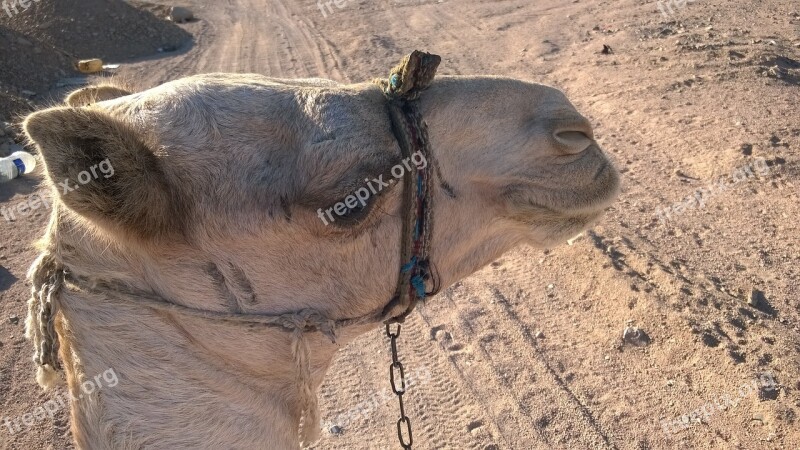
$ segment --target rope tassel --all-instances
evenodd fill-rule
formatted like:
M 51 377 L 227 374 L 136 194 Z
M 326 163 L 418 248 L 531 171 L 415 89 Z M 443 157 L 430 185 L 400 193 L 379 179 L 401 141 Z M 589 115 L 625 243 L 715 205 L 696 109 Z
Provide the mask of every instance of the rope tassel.
M 301 420 L 299 430 L 300 439 L 303 446 L 308 446 L 318 440 L 320 436 L 318 399 L 314 390 L 308 344 L 304 328 L 296 327 L 292 334 L 292 342 L 291 346 L 293 359 L 297 368 L 299 392 L 302 411 Z

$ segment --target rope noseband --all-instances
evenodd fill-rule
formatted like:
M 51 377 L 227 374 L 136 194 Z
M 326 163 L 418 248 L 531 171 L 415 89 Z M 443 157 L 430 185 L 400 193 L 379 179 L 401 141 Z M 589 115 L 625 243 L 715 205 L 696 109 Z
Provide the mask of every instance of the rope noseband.
M 417 100 L 421 92 L 431 84 L 441 60 L 440 56 L 414 51 L 392 70 L 389 80 L 376 80 L 387 99 L 393 133 L 405 159 L 418 152 L 428 162 L 423 169 L 414 164 L 405 174 L 403 207 L 406 212 L 401 238 L 401 264 L 398 282 L 394 296 L 384 308 L 358 318 L 333 320 L 312 309 L 277 315 L 216 312 L 188 307 L 150 293 L 134 290 L 121 284 L 92 280 L 71 274 L 56 258 L 52 251 L 44 252 L 31 267 L 32 297 L 29 302 L 30 325 L 28 333 L 34 344 L 34 360 L 38 367 L 38 380 L 54 379 L 62 368 L 58 358 L 59 340 L 54 324 L 58 311 L 58 302 L 65 284 L 76 290 L 87 292 L 159 311 L 211 320 L 250 324 L 255 323 L 292 332 L 291 354 L 297 369 L 302 414 L 299 433 L 302 444 L 309 445 L 319 438 L 319 409 L 311 375 L 309 351 L 306 336 L 308 332 L 319 331 L 335 343 L 337 329 L 348 326 L 381 323 L 398 325 L 393 341 L 393 370 L 399 365 L 402 378 L 402 366 L 397 359 L 395 339 L 399 334 L 399 326 L 420 300 L 433 293 L 426 293 L 425 284 L 431 277 L 429 256 L 432 222 L 433 171 L 436 166 L 429 143 L 427 130 Z M 401 399 L 401 421 L 397 424 L 403 448 L 411 448 L 410 423 L 402 410 L 402 395 L 405 389 L 396 389 L 392 387 Z M 408 444 L 403 441 L 400 425 L 404 420 L 408 427 Z

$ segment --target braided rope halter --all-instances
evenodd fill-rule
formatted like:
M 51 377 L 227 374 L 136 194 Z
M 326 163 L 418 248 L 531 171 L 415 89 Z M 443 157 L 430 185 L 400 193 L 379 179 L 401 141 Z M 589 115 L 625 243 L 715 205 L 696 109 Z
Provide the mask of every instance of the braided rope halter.
M 278 315 L 219 312 L 188 307 L 148 292 L 136 290 L 117 282 L 90 279 L 72 274 L 57 258 L 54 249 L 47 249 L 34 263 L 29 272 L 32 285 L 32 297 L 28 303 L 32 326 L 26 332 L 34 344 L 34 361 L 37 365 L 37 380 L 44 385 L 51 385 L 63 368 L 59 360 L 59 338 L 55 327 L 62 290 L 66 285 L 72 290 L 90 293 L 158 311 L 210 320 L 278 328 L 292 333 L 291 351 L 300 384 L 298 391 L 302 412 L 298 433 L 302 444 L 309 445 L 319 439 L 319 407 L 312 381 L 307 333 L 318 331 L 335 342 L 337 329 L 350 326 L 379 323 L 385 323 L 387 336 L 391 339 L 392 361 L 390 368 L 390 379 L 393 391 L 399 398 L 401 417 L 397 424 L 398 437 L 404 449 L 412 449 L 411 423 L 404 410 L 403 398 L 406 388 L 403 367 L 398 358 L 397 345 L 401 325 L 420 300 L 435 293 L 425 291 L 425 282 L 431 279 L 429 255 L 432 224 L 433 171 L 438 169 L 431 151 L 427 129 L 417 101 L 420 95 L 432 82 L 441 59 L 438 55 L 414 51 L 392 70 L 388 80 L 375 80 L 388 100 L 388 107 L 393 133 L 399 144 L 404 158 L 418 152 L 429 162 L 423 169 L 414 165 L 405 172 L 403 208 L 406 212 L 401 237 L 401 266 L 395 294 L 385 307 L 362 317 L 334 320 L 313 309 Z M 440 180 L 446 193 L 453 195 L 448 185 Z M 404 439 L 403 424 L 409 439 Z

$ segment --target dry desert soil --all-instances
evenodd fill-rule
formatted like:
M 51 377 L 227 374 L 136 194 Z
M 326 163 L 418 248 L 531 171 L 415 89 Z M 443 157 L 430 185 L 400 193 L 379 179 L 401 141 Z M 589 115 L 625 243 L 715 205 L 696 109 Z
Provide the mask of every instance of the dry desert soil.
M 161 4 L 115 0 L 36 0 L 10 14 L 0 9 L 0 116 L 16 125 L 26 112 L 56 102 L 82 81 L 72 66 L 74 59 L 96 57 L 121 65 L 114 74 L 145 89 L 185 75 L 218 71 L 259 73 L 281 78 L 324 77 L 345 83 L 383 76 L 405 54 L 416 48 L 442 55 L 442 74 L 495 74 L 535 81 L 561 88 L 594 125 L 597 138 L 623 174 L 622 195 L 603 220 L 575 242 L 547 251 L 521 247 L 429 300 L 413 314 L 403 332 L 401 355 L 414 379 L 406 399 L 414 427 L 415 449 L 800 449 L 800 232 L 800 163 L 800 4 L 795 0 L 736 1 L 574 0 L 342 0 L 320 4 L 310 0 L 182 0 L 198 19 L 180 26 L 164 19 L 170 0 Z M 379 329 L 341 350 L 320 391 L 324 431 L 318 449 L 397 449 L 395 425 L 398 406 L 388 392 L 388 345 Z M 32 348 L 22 335 L 29 289 L 24 276 L 36 254 L 31 243 L 43 233 L 49 210 L 42 206 L 11 220 L 0 216 L 0 421 L 30 413 L 59 393 L 43 393 L 35 383 Z M 0 422 L 0 449 L 72 449 L 68 415 L 63 409 L 15 432 Z M 0 208 L 15 208 L 43 191 L 38 173 L 0 185 Z M 16 127 L 0 136 L 7 152 Z

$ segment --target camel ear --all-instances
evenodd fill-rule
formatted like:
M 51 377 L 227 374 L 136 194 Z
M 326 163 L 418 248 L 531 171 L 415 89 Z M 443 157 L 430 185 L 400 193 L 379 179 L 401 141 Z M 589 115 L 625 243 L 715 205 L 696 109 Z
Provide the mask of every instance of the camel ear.
M 66 104 L 75 107 L 87 106 L 102 101 L 109 100 L 129 95 L 131 92 L 114 86 L 106 85 L 101 85 L 82 88 L 71 93 L 66 99 Z
M 124 231 L 142 238 L 150 238 L 181 231 L 183 222 L 182 203 L 168 181 L 162 161 L 129 125 L 101 110 L 85 108 L 56 107 L 29 115 L 24 123 L 25 132 L 38 148 L 44 163 L 46 175 L 62 201 L 67 207 L 110 232 Z

